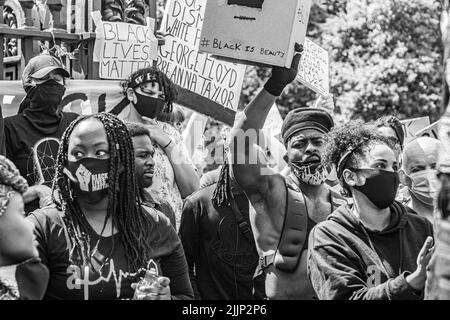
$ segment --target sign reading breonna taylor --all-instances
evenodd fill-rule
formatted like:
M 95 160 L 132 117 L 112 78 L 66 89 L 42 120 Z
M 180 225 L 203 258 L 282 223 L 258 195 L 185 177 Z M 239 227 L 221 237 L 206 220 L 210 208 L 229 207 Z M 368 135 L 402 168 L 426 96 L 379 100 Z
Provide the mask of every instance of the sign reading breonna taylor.
M 97 11 L 92 13 L 92 16 L 96 25 L 96 38 L 94 52 L 94 61 L 99 62 L 99 74 L 100 78 L 113 80 L 126 79 L 134 72 L 142 68 L 147 68 L 152 66 L 152 62 L 157 59 L 157 52 L 158 42 L 151 27 L 151 23 L 147 20 L 147 26 L 118 22 L 101 21 L 101 13 Z
M 165 38 L 165 45 L 159 47 L 159 54 L 156 66 L 163 72 L 176 84 L 190 91 L 194 92 L 227 108 L 236 110 L 238 106 L 243 79 L 245 72 L 245 66 L 219 60 L 206 53 L 199 53 L 198 48 L 203 24 L 206 0 L 168 0 L 161 27 L 161 31 L 167 34 Z

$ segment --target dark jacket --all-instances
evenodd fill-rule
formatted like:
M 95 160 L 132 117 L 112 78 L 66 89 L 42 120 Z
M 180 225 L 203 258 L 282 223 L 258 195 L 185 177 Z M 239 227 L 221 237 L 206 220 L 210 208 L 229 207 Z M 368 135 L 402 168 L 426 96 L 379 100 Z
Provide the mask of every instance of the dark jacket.
M 427 219 L 415 214 L 408 212 L 406 208 L 397 201 L 391 207 L 391 222 L 383 231 L 372 231 L 365 228 L 361 223 L 350 211 L 348 206 L 340 207 L 325 221 L 317 225 L 312 231 L 309 238 L 308 267 L 308 274 L 319 299 L 366 299 L 370 300 L 389 299 L 420 299 L 422 294 L 413 290 L 405 280 L 406 276 L 417 268 L 416 259 L 428 236 L 433 236 L 432 225 Z
M 258 255 L 252 234 L 250 234 L 252 242 L 244 236 L 238 226 L 236 216 L 232 209 L 228 206 L 216 208 L 212 205 L 212 197 L 217 184 L 213 184 L 196 192 L 186 199 L 184 204 L 179 233 L 183 244 L 190 273 L 191 281 L 196 299 L 219 300 L 248 300 L 262 297 L 258 288 L 255 297 L 252 293 L 253 283 L 252 279 L 258 263 Z M 248 200 L 244 194 L 235 194 L 235 198 L 242 216 L 247 222 L 249 227 L 248 215 L 249 209 Z

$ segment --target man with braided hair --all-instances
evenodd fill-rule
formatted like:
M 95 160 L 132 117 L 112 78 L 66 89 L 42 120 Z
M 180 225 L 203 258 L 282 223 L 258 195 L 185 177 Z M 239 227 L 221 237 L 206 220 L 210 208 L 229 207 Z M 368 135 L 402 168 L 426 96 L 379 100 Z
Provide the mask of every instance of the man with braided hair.
M 265 279 L 265 294 L 268 299 L 314 299 L 315 294 L 306 272 L 307 237 L 312 227 L 323 220 L 337 207 L 343 203 L 342 198 L 324 184 L 327 170 L 320 164 L 326 135 L 333 125 L 333 120 L 328 112 L 320 109 L 306 108 L 295 109 L 286 116 L 282 128 L 282 136 L 287 152 L 285 159 L 290 168 L 287 176 L 273 172 L 258 155 L 258 137 L 271 107 L 286 85 L 295 79 L 300 56 L 298 52 L 294 57 L 291 69 L 277 67 L 273 67 L 271 77 L 260 92 L 245 109 L 241 118 L 236 120 L 232 135 L 234 140 L 231 149 L 233 156 L 233 173 L 237 183 L 241 186 L 251 203 L 250 218 L 260 259 L 255 277 Z M 297 47 L 297 51 L 302 51 Z
M 67 128 L 63 135 L 57 161 L 56 173 L 52 196 L 56 206 L 48 207 L 33 212 L 29 217 L 36 227 L 39 255 L 50 271 L 50 279 L 44 299 L 130 299 L 134 297 L 134 285 L 153 262 L 159 274 L 157 281 L 159 285 L 146 288 L 135 296 L 139 299 L 152 299 L 163 300 L 192 298 L 193 294 L 183 249 L 175 230 L 168 219 L 156 210 L 146 211 L 141 206 L 135 170 L 135 162 L 132 141 L 124 123 L 112 114 L 102 113 L 93 115 L 80 117 Z
M 183 244 L 189 269 L 190 276 L 196 299 L 211 300 L 250 300 L 263 298 L 263 290 L 260 284 L 253 284 L 253 276 L 258 263 L 258 256 L 248 217 L 249 207 L 248 200 L 243 191 L 230 176 L 229 163 L 221 165 L 218 181 L 206 186 L 185 199 L 179 232 Z
M 7 267 L 7 277 L 0 272 L 0 300 L 32 299 L 33 300 L 41 299 L 44 294 L 48 279 L 49 271 L 41 262 L 38 257 L 38 253 L 35 240 L 33 233 L 34 226 L 24 218 L 24 207 L 23 194 L 27 191 L 28 185 L 26 179 L 22 177 L 14 164 L 3 156 L 0 156 L 0 267 Z M 20 274 L 26 270 L 27 277 L 17 277 L 18 271 Z

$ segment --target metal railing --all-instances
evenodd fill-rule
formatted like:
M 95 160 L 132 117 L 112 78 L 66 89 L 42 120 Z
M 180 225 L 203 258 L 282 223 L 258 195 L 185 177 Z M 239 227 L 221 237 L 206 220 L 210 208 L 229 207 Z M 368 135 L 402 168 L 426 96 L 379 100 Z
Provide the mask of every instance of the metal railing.
M 37 4 L 35 0 L 0 0 L 0 43 L 3 49 L 4 39 L 17 39 L 17 55 L 5 57 L 5 54 L 0 54 L 0 80 L 5 79 L 5 65 L 17 65 L 17 74 L 14 80 L 20 79 L 21 72 L 30 59 L 41 52 L 41 42 L 47 43 L 48 48 L 55 48 L 55 45 L 64 48 L 64 51 L 73 52 L 76 48 L 78 53 L 76 59 L 64 58 L 64 62 L 72 75 L 77 73 L 79 78 L 98 79 L 98 64 L 92 61 L 95 40 L 94 25 L 91 15 L 92 11 L 101 10 L 104 0 L 44 0 Z M 19 28 L 13 28 L 3 23 L 3 6 L 14 5 L 19 22 Z M 146 1 L 147 9 L 145 14 L 156 19 L 156 0 Z M 44 9 L 45 20 L 37 19 L 36 15 L 42 14 Z M 41 12 L 36 11 L 40 8 Z

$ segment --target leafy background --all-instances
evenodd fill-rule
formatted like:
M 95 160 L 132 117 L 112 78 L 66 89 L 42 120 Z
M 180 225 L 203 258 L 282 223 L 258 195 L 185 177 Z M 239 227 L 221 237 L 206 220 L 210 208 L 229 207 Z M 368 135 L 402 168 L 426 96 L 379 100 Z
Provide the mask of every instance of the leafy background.
M 396 115 L 400 120 L 424 116 L 429 116 L 431 122 L 438 121 L 442 112 L 441 101 L 443 65 L 442 61 L 443 51 L 440 28 L 441 2 L 436 0 L 313 0 L 307 32 L 307 36 L 328 51 L 330 56 L 330 90 L 334 97 L 335 105 L 335 122 L 340 125 L 351 119 L 374 120 L 384 115 Z M 314 92 L 295 81 L 285 89 L 282 96 L 276 100 L 283 118 L 292 109 L 312 105 L 318 97 Z M 270 69 L 250 66 L 247 68 L 242 90 L 239 109 L 242 109 L 257 93 L 270 75 Z M 222 140 L 217 138 L 223 124 L 210 120 L 205 131 L 205 144 L 223 144 Z M 165 0 L 159 0 L 159 18 L 163 15 Z

